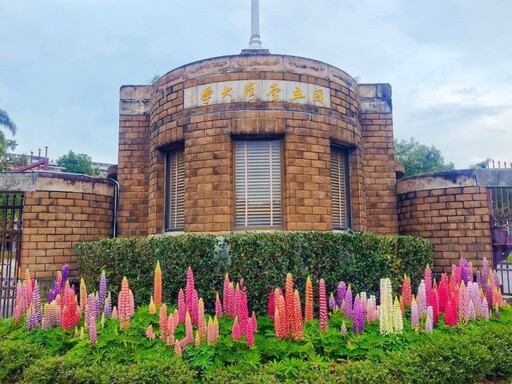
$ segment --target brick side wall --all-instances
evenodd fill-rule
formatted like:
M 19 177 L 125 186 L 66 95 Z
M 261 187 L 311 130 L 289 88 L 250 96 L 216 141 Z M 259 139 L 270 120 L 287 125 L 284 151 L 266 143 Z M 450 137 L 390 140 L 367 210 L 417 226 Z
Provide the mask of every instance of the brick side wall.
M 118 228 L 119 236 L 138 236 L 147 235 L 148 213 L 148 183 L 150 170 L 149 153 L 149 101 L 152 90 L 152 86 L 126 86 L 121 88 L 120 95 L 119 144 L 118 161 L 118 181 L 120 185 L 119 212 Z
M 492 250 L 486 187 L 476 186 L 446 187 L 406 192 L 398 195 L 398 213 L 400 221 L 400 234 L 420 236 L 431 241 L 434 246 L 434 272 L 450 272 L 452 264 L 456 264 L 461 257 L 467 258 L 480 268 L 482 258 L 487 257 L 488 261 L 492 261 Z
M 52 191 L 34 191 L 25 193 L 25 203 L 23 217 L 24 227 L 22 241 L 22 251 L 20 267 L 22 271 L 28 266 L 36 279 L 42 279 L 54 277 L 64 264 L 68 264 L 73 271 L 78 267 L 73 245 L 81 241 L 93 241 L 105 237 L 111 237 L 112 233 L 113 207 L 113 197 L 109 196 L 91 193 L 64 192 Z

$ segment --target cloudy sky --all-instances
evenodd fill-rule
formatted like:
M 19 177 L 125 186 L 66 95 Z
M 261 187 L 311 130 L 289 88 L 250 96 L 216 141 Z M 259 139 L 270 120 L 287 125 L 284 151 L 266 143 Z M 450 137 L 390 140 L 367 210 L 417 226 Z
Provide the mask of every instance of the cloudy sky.
M 390 83 L 393 88 L 395 137 L 402 139 L 412 137 L 440 149 L 447 160 L 462 168 L 489 157 L 504 161 L 512 161 L 512 21 L 512 1 L 507 0 L 310 0 L 260 0 L 262 42 L 271 52 L 315 58 L 341 68 L 362 82 Z M 156 74 L 161 75 L 178 66 L 204 58 L 237 53 L 247 45 L 250 33 L 250 0 L 0 0 L 0 107 L 8 112 L 18 125 L 18 152 L 25 153 L 49 146 L 49 158 L 55 158 L 70 150 L 91 155 L 94 161 L 117 163 L 118 95 L 122 84 L 145 84 Z

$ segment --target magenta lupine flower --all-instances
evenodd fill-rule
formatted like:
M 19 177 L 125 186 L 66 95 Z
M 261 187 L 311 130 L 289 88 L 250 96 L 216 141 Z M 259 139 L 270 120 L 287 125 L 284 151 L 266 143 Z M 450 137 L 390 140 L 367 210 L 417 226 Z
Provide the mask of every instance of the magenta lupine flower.
M 420 317 L 421 318 L 426 316 L 427 302 L 426 290 L 426 286 L 424 280 L 421 280 L 421 282 L 418 288 L 417 297 L 418 312 Z
M 230 314 L 228 310 L 229 304 L 228 305 L 229 293 L 229 285 L 230 283 L 228 274 L 226 272 L 223 284 L 223 290 L 222 294 L 223 306 L 224 313 L 227 315 L 231 315 Z
M 364 312 L 362 304 L 359 295 L 356 295 L 355 302 L 354 300 L 353 315 L 353 325 L 352 329 L 355 334 L 359 334 L 364 332 L 364 325 L 365 327 L 364 318 Z
M 341 329 L 341 333 L 345 335 L 349 332 L 348 331 L 344 320 L 342 323 Z
M 420 319 L 418 305 L 415 299 L 416 298 L 413 298 L 411 306 L 411 326 L 414 330 L 418 331 L 419 329 L 419 321 Z
M 61 284 L 63 288 L 65 284 L 69 277 L 69 265 L 64 265 L 62 268 L 62 273 L 61 271 L 62 279 Z
M 100 316 L 102 308 L 104 304 L 107 297 L 107 280 L 106 275 L 104 270 L 103 270 L 100 277 L 99 288 L 98 299 L 98 303 L 100 308 L 98 308 L 98 316 Z
M 198 316 L 199 308 L 198 301 L 199 299 L 197 291 L 194 289 L 192 293 L 191 311 L 190 315 L 191 315 L 192 324 L 197 325 L 198 321 Z M 187 305 L 188 307 L 188 302 Z
M 342 281 L 340 281 L 337 287 L 337 304 L 338 308 L 342 308 L 342 304 L 345 298 L 346 290 L 347 289 L 346 284 Z
M 215 310 L 215 315 L 218 317 L 222 317 L 223 315 L 223 311 L 222 306 L 218 292 L 216 293 Z
M 112 301 L 110 292 L 109 292 L 105 300 L 104 304 L 104 308 L 103 312 L 105 316 L 111 316 L 112 314 Z
M 241 291 L 239 299 L 239 305 L 238 312 L 240 327 L 241 332 L 242 336 L 247 336 L 245 335 L 245 331 L 247 328 L 247 324 L 249 319 L 248 308 L 247 296 L 245 292 Z
M 328 315 L 326 297 L 326 292 L 325 281 L 322 279 L 320 279 L 319 284 L 319 319 L 320 331 L 327 331 L 328 329 Z M 350 295 L 351 297 L 351 292 Z
M 328 303 L 330 312 L 335 312 L 333 311 L 337 310 L 337 305 L 336 301 L 332 292 L 331 292 Z
M 456 284 L 459 285 L 462 280 L 462 276 L 461 278 L 462 272 L 460 266 L 454 266 L 452 272 L 454 276 Z
M 426 293 L 427 298 L 428 296 L 429 291 L 432 289 L 432 273 L 430 268 L 428 264 L 427 265 L 424 271 L 424 278 Z
M 493 283 L 491 280 L 491 276 L 490 276 L 487 281 L 485 288 L 485 294 L 489 308 L 491 308 L 493 304 Z
M 185 292 L 186 296 L 186 307 L 190 314 L 192 319 L 194 318 L 192 308 L 193 303 L 197 304 L 198 297 L 194 300 L 193 294 L 194 295 L 195 288 L 194 277 L 192 269 L 189 267 L 187 271 L 187 275 Z
M 178 296 L 178 306 L 179 322 L 184 324 L 186 315 L 187 309 L 185 301 L 185 295 L 183 289 L 180 289 Z
M 253 327 L 252 321 L 247 321 L 245 332 L 246 342 L 249 347 L 253 347 L 255 343 L 254 333 L 255 331 Z
M 343 312 L 345 317 L 351 319 L 352 319 L 353 315 L 352 313 L 353 303 L 353 298 L 352 293 L 351 286 L 349 285 L 346 291 L 344 300 L 342 305 L 343 307 Z
M 238 319 L 238 317 L 235 317 L 231 333 L 233 340 L 238 340 L 241 336 L 241 331 Z

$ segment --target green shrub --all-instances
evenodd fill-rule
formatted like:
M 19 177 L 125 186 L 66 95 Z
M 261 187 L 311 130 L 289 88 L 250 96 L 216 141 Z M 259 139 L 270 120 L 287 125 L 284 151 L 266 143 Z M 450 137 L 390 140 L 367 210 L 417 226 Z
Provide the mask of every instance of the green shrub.
M 44 353 L 40 347 L 23 340 L 8 340 L 0 342 L 0 383 L 16 382 L 22 375 L 22 372 L 29 366 L 42 357 L 43 357 Z
M 323 277 L 329 285 L 328 290 L 332 291 L 339 280 L 350 282 L 356 291 L 378 292 L 379 280 L 383 277 L 390 277 L 396 288 L 404 273 L 411 276 L 412 281 L 420 281 L 425 265 L 432 262 L 432 245 L 423 239 L 405 236 L 383 236 L 367 233 L 348 234 L 328 232 L 285 232 L 263 233 L 250 232 L 246 233 L 233 233 L 222 236 L 188 234 L 177 236 L 149 238 L 128 238 L 106 239 L 95 242 L 79 243 L 76 247 L 80 270 L 89 286 L 96 286 L 102 269 L 106 270 L 107 276 L 117 291 L 123 276 L 127 276 L 138 304 L 147 303 L 152 292 L 154 267 L 157 259 L 161 262 L 164 286 L 164 301 L 175 303 L 179 289 L 185 285 L 187 267 L 191 267 L 195 274 L 198 293 L 208 303 L 212 303 L 214 298 L 214 288 L 220 291 L 226 270 L 235 279 L 244 278 L 248 289 L 250 305 L 258 312 L 263 313 L 266 308 L 266 297 L 273 288 L 283 285 L 286 273 L 293 273 L 299 291 L 303 292 L 306 278 L 310 274 L 315 283 Z

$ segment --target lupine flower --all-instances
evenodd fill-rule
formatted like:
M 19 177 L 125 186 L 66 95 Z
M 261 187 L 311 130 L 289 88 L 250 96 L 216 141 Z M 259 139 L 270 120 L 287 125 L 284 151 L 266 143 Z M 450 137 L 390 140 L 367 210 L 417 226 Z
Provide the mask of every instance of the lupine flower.
M 85 309 L 85 307 L 87 303 L 87 289 L 85 281 L 83 277 L 81 277 L 80 284 L 80 302 L 79 300 L 80 306 L 80 308 L 83 312 Z
M 206 338 L 206 326 L 205 319 L 204 306 L 204 302 L 202 298 L 200 298 L 198 304 L 198 330 L 201 340 L 205 340 Z
M 344 320 L 342 323 L 341 329 L 341 333 L 345 335 L 349 332 L 348 331 Z
M 401 297 L 400 295 L 399 304 L 402 315 L 403 316 L 405 316 L 405 301 L 402 295 Z
M 268 306 L 267 304 L 268 317 L 272 319 L 274 318 L 275 310 L 275 293 L 276 292 L 272 291 L 268 294 Z
M 37 328 L 40 324 L 38 321 L 38 317 L 33 304 L 32 303 L 28 310 L 27 315 L 26 322 L 26 326 L 27 330 L 31 330 Z
M 286 313 L 285 306 L 284 298 L 279 292 L 277 288 L 275 291 L 276 300 L 275 301 L 276 303 L 274 317 L 274 329 L 276 337 L 282 339 L 286 338 L 288 333 L 287 326 L 287 321 L 285 317 L 285 311 Z
M 79 310 L 78 301 L 74 291 L 70 286 L 68 281 L 66 281 L 63 292 L 62 305 L 61 325 L 63 329 L 70 329 L 75 328 L 77 324 L 81 317 L 80 308 Z
M 487 300 L 484 296 L 482 300 L 481 314 L 481 318 L 484 320 L 489 320 L 489 313 L 490 313 L 488 305 Z
M 241 331 L 238 319 L 238 317 L 235 317 L 234 322 L 232 328 L 231 334 L 234 341 L 238 340 L 241 336 Z
M 169 314 L 167 321 L 167 325 L 166 327 L 168 335 L 167 336 L 167 341 L 168 345 L 170 345 L 174 344 L 174 334 L 179 323 L 179 315 L 176 309 L 173 314 Z
M 120 322 L 120 329 L 123 330 L 128 329 L 130 326 L 131 318 L 133 314 L 134 310 L 133 299 L 133 295 L 129 287 L 127 278 L 125 276 L 122 281 L 121 288 L 118 299 L 118 315 Z
M 460 267 L 461 275 L 461 279 L 464 283 L 467 286 L 470 280 L 469 269 L 468 262 L 465 258 L 461 258 L 459 263 Z
M 64 287 L 64 284 L 68 281 L 69 275 L 69 265 L 64 265 L 61 270 L 62 280 L 62 284 Z
M 340 281 L 337 287 L 337 296 L 336 298 L 337 302 L 337 306 L 338 308 L 342 308 L 342 304 L 345 298 L 346 290 L 347 289 L 346 284 L 342 281 Z
M 208 321 L 207 332 L 207 340 L 208 344 L 212 344 L 216 342 L 217 339 L 219 334 L 218 329 L 218 322 L 216 321 L 216 317 L 212 320 L 211 316 Z
M 177 356 L 181 357 L 182 355 L 182 349 L 181 342 L 177 341 L 174 344 L 174 351 Z
M 429 305 L 433 308 L 433 312 L 431 317 L 433 324 L 437 324 L 438 320 L 439 308 L 439 300 L 437 290 L 436 288 L 432 288 L 427 294 L 427 309 Z
M 332 312 L 337 311 L 338 308 L 337 305 L 336 301 L 334 297 L 334 294 L 331 292 L 328 303 L 329 309 Z
M 431 317 L 427 314 L 425 322 L 425 332 L 428 333 L 433 333 L 433 321 Z
M 105 271 L 103 269 L 100 277 L 99 288 L 98 299 L 98 303 L 102 306 L 104 305 L 107 295 L 107 279 Z M 102 307 L 98 311 L 98 316 L 100 315 Z
M 367 302 L 367 309 L 366 313 L 367 319 L 365 319 L 369 322 L 372 322 L 378 320 L 379 316 L 378 309 L 377 311 L 376 299 L 375 295 L 371 295 Z
M 153 299 L 153 296 L 150 297 L 150 302 L 148 310 L 149 314 L 153 315 L 156 314 L 156 307 L 155 303 Z
M 159 261 L 157 261 L 157 262 L 154 274 L 154 301 L 156 306 L 160 306 L 162 303 L 162 273 Z
M 393 322 L 393 309 L 392 288 L 390 278 L 380 279 L 380 296 L 381 302 L 379 311 L 380 329 L 380 334 L 385 334 L 394 333 Z
M 458 316 L 459 322 L 463 323 L 463 324 L 467 323 L 469 316 L 469 302 L 470 302 L 465 285 L 464 281 L 461 281 L 460 289 L 459 289 L 458 312 Z
M 34 288 L 32 292 L 32 298 L 31 302 L 34 308 L 34 320 L 37 324 L 37 327 L 41 325 L 42 316 L 41 309 L 41 301 L 39 285 L 38 284 L 36 279 L 34 282 Z
M 441 277 L 441 278 L 438 291 L 439 293 L 439 311 L 441 312 L 445 312 L 448 299 L 449 289 L 449 284 L 448 277 L 444 272 Z
M 198 330 L 196 330 L 194 340 L 194 345 L 197 347 L 199 347 L 201 343 L 201 338 L 200 334 Z
M 422 318 L 426 316 L 427 301 L 426 289 L 426 285 L 423 279 L 421 282 L 418 288 L 417 297 L 418 307 L 420 318 Z
M 153 330 L 153 326 L 150 324 L 147 328 L 145 333 L 148 338 L 148 339 L 153 340 L 155 339 L 155 335 Z
M 193 328 L 190 313 L 187 311 L 185 318 L 185 327 L 186 335 L 184 341 L 187 343 L 189 343 L 193 341 L 194 339 L 193 332 Z
M 111 315 L 112 318 L 117 319 L 119 317 L 118 314 L 117 307 L 115 306 L 114 305 Z
M 194 289 L 192 293 L 192 300 L 193 300 L 191 304 L 191 314 L 190 312 L 192 323 L 195 325 L 199 324 L 198 323 L 199 307 L 198 302 L 199 304 L 199 299 L 197 291 Z
M 226 272 L 223 284 L 223 295 L 222 293 L 223 301 L 223 308 L 226 315 L 230 315 L 228 308 L 229 306 L 228 302 L 229 298 L 229 283 L 230 285 L 229 276 Z
M 227 301 L 227 307 L 224 308 L 225 313 L 232 317 L 235 317 L 236 309 L 236 294 L 235 289 L 232 282 L 231 281 L 228 285 L 227 296 L 228 296 Z
M 353 315 L 352 316 L 353 298 L 351 287 L 349 283 L 346 291 L 344 300 L 342 304 L 342 309 L 345 317 L 352 319 Z
M 365 327 L 364 318 L 364 312 L 360 297 L 361 296 L 357 295 L 354 301 L 353 314 L 353 324 L 352 329 L 355 334 L 359 334 L 364 332 L 364 325 Z
M 218 292 L 216 293 L 215 310 L 215 315 L 218 317 L 222 317 L 223 315 L 222 305 L 220 299 Z
M 88 296 L 87 301 L 88 312 L 87 321 L 87 325 L 89 336 L 89 340 L 91 344 L 95 344 L 97 340 L 97 326 L 96 321 L 97 317 L 98 307 L 97 303 L 98 299 L 96 296 L 92 294 Z
M 306 283 L 305 302 L 305 321 L 313 320 L 314 316 L 313 305 L 313 287 L 312 282 L 310 276 L 308 276 L 307 279 Z
M 258 328 L 257 323 L 257 319 L 254 311 L 253 310 L 250 320 L 252 323 L 254 331 L 256 332 Z
M 25 313 L 27 309 L 26 304 L 26 296 L 25 291 L 26 289 L 25 284 L 20 281 L 18 281 L 16 291 L 14 314 L 13 313 L 15 323 L 16 323 L 20 320 L 21 316 Z
M 249 321 L 249 323 L 247 323 L 246 336 L 246 340 L 248 347 L 253 347 L 255 343 L 254 332 L 253 328 L 252 330 L 252 325 Z
M 405 307 L 410 307 L 412 303 L 412 295 L 411 282 L 410 278 L 406 275 L 404 275 L 404 279 L 402 283 L 402 287 L 401 294 L 404 300 Z
M 403 330 L 403 319 L 399 301 L 396 297 L 395 299 L 393 309 L 393 315 L 392 319 L 393 325 L 393 332 L 397 334 L 400 334 Z
M 294 292 L 294 310 L 293 323 L 291 328 L 292 338 L 298 340 L 303 338 L 303 329 L 302 314 L 300 297 L 299 293 L 296 289 Z
M 424 271 L 424 279 L 426 292 L 427 296 L 426 294 L 427 297 L 429 292 L 432 288 L 432 273 L 430 268 L 428 264 L 427 265 Z
M 192 305 L 197 304 L 197 296 L 194 301 L 194 297 L 195 286 L 194 281 L 194 277 L 192 269 L 189 267 L 187 271 L 186 290 L 185 288 L 186 300 L 186 307 L 190 314 L 192 319 L 194 318 L 192 307 Z
M 32 284 L 32 280 L 30 276 L 30 272 L 28 268 L 27 267 L 25 274 L 25 287 L 26 289 L 24 290 L 25 296 L 25 301 L 26 309 L 30 308 L 31 303 L 33 286 Z
M 167 335 L 167 319 L 168 321 L 167 313 L 167 309 L 166 304 L 162 304 L 160 308 L 159 315 L 160 339 L 166 339 Z
M 420 324 L 419 311 L 418 306 L 416 301 L 414 297 L 412 300 L 411 311 L 411 326 L 414 330 L 419 331 L 419 322 Z
M 452 299 L 452 297 L 449 297 L 446 307 L 445 318 L 445 322 L 448 326 L 453 327 L 458 324 L 457 323 L 457 307 L 455 303 Z
M 186 315 L 187 309 L 185 301 L 185 295 L 182 289 L 180 289 L 178 296 L 178 306 L 179 322 L 184 324 Z
M 320 279 L 319 286 L 319 301 L 320 323 L 319 321 L 320 327 L 320 331 L 327 331 L 328 329 L 328 317 L 326 297 L 326 292 L 325 281 L 322 279 Z
M 476 311 L 474 306 L 473 301 L 469 301 L 469 305 L 468 318 L 474 321 L 476 321 Z
M 293 277 L 291 273 L 286 274 L 285 292 L 286 314 L 288 321 L 288 329 L 292 330 L 292 327 L 294 323 L 294 286 Z
M 103 311 L 105 316 L 111 316 L 112 314 L 112 304 L 111 293 L 109 292 L 106 299 L 105 300 L 104 307 L 104 311 Z

